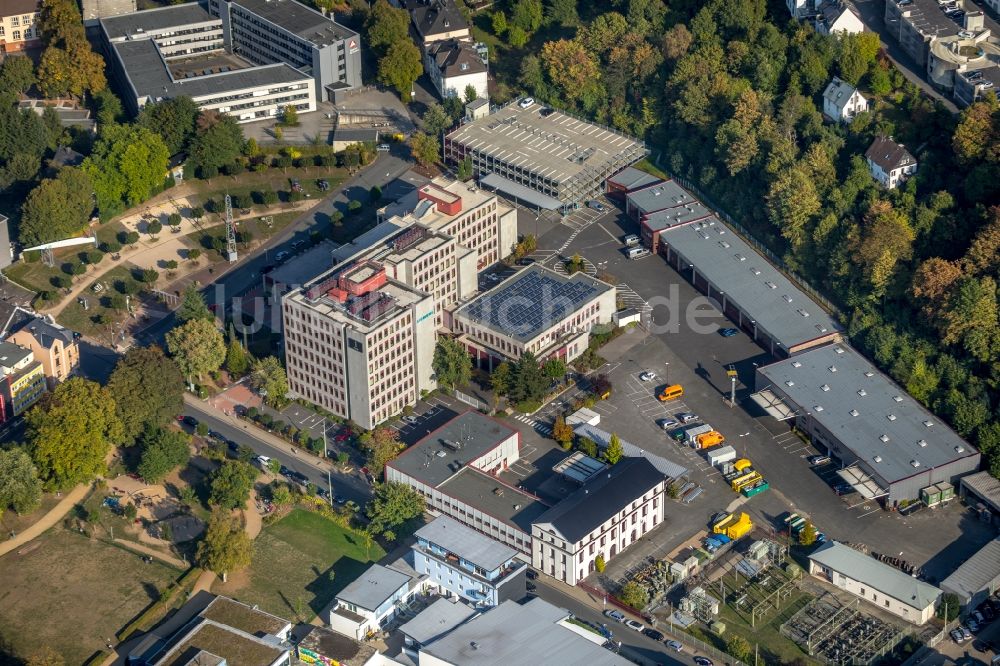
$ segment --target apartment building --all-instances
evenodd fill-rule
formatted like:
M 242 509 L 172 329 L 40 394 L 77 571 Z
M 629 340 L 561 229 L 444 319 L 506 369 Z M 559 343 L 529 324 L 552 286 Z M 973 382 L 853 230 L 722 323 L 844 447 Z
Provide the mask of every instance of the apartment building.
M 191 97 L 198 107 L 230 114 L 240 122 L 276 117 L 287 106 L 294 106 L 301 114 L 316 110 L 316 90 L 313 76 L 284 63 L 255 66 L 237 54 L 226 50 L 222 22 L 197 3 L 188 3 L 101 19 L 101 34 L 110 69 L 126 108 L 134 115 L 147 104 L 184 95 Z
M 375 634 L 399 612 L 401 606 L 411 599 L 419 591 L 418 580 L 409 573 L 393 567 L 375 564 L 336 595 L 334 604 L 329 613 L 328 621 L 334 631 L 356 640 L 364 640 Z
M 477 251 L 477 270 L 482 270 L 496 263 L 510 254 L 517 241 L 517 227 L 516 210 L 502 204 L 494 193 L 479 188 L 473 183 L 468 183 L 442 176 L 424 185 L 395 203 L 381 209 L 378 216 L 382 220 L 389 220 L 400 226 L 408 226 L 418 223 L 435 231 L 455 237 L 458 243 Z
M 32 350 L 10 342 L 0 342 L 0 405 L 0 422 L 4 422 L 19 415 L 35 404 L 46 390 L 46 379 L 42 364 L 35 359 Z
M 50 390 L 74 374 L 79 367 L 80 359 L 79 344 L 71 331 L 57 324 L 50 323 L 40 317 L 34 317 L 20 324 L 7 336 L 6 341 L 31 350 L 34 357 L 40 362 Z
M 532 526 L 532 565 L 539 571 L 574 586 L 595 570 L 596 557 L 601 556 L 608 562 L 664 521 L 664 498 L 667 479 L 655 466 L 643 457 L 629 457 L 586 481 L 580 488 L 536 519 Z
M 569 362 L 584 352 L 587 347 L 591 330 L 598 325 L 610 325 L 616 308 L 616 288 L 581 272 L 566 276 L 536 264 L 523 269 L 497 286 L 458 308 L 452 316 L 452 329 L 480 367 L 491 369 L 504 360 L 517 360 L 526 352 L 531 352 L 540 360 L 559 358 Z
M 352 420 L 367 430 L 388 419 L 416 401 L 421 391 L 435 388 L 431 365 L 435 342 L 434 297 L 389 277 L 384 266 L 375 261 L 359 260 L 334 268 L 303 287 L 284 296 L 281 301 L 289 388 L 293 395 L 310 401 L 339 416 Z
M 448 516 L 439 516 L 415 533 L 416 542 L 412 546 L 415 571 L 427 575 L 426 585 L 434 586 L 439 594 L 450 597 L 454 595 L 477 605 L 492 607 L 508 599 L 517 601 L 524 597 L 527 565 L 518 558 L 519 551 L 511 546 L 496 541 Z
M 39 16 L 40 4 L 39 0 L 5 0 L 0 6 L 0 55 L 18 53 L 28 49 L 42 47 L 42 42 L 36 24 Z
M 503 482 L 497 475 L 519 459 L 520 436 L 518 431 L 477 411 L 470 410 L 452 419 L 420 440 L 386 465 L 385 481 L 405 484 L 413 488 L 424 498 L 427 511 L 435 515 L 447 515 L 482 534 L 528 555 L 531 551 L 531 522 L 549 508 L 539 498 Z
M 284 63 L 313 77 L 316 94 L 320 99 L 333 101 L 337 93 L 359 87 L 361 83 L 360 35 L 296 0 L 209 0 L 208 7 L 211 14 L 220 18 L 227 49 L 258 65 Z

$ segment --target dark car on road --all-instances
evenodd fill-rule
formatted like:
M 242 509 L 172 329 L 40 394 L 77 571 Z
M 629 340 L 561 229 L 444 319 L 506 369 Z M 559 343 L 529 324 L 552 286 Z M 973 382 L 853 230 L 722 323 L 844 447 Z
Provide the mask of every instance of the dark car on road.
M 738 329 L 729 327 L 719 329 L 719 334 L 723 337 L 732 337 L 738 334 Z
M 654 629 L 650 628 L 645 628 L 642 633 L 648 637 L 658 642 L 662 642 L 665 637 L 663 633 Z
M 195 428 L 198 424 L 198 420 L 191 416 L 183 416 L 183 422 L 184 424 Z

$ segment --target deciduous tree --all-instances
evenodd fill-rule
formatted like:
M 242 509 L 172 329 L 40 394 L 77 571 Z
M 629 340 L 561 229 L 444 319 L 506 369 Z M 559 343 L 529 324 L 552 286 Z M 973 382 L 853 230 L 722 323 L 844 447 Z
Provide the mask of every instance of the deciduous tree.
M 249 382 L 250 386 L 264 396 L 265 403 L 276 408 L 284 407 L 288 402 L 288 387 L 286 371 L 279 360 L 272 355 L 262 359 L 252 361 Z
M 548 6 L 545 12 L 546 21 L 551 24 L 569 28 L 578 26 L 580 23 L 580 19 L 578 11 L 578 0 L 549 0 Z
M 369 13 L 366 24 L 367 32 L 367 43 L 378 55 L 384 56 L 393 45 L 404 41 L 409 42 L 409 30 L 410 18 L 406 10 L 394 7 L 386 0 L 376 0 Z
M 410 139 L 410 143 L 411 151 L 415 160 L 421 165 L 426 166 L 434 163 L 438 160 L 439 152 L 439 142 L 435 137 L 419 132 L 415 132 Z
M 234 162 L 241 155 L 244 145 L 243 130 L 232 116 L 203 109 L 196 120 L 196 135 L 190 140 L 189 152 L 190 156 L 189 163 L 203 173 L 218 173 L 219 169 Z
M 169 331 L 166 336 L 167 348 L 183 374 L 189 379 L 196 376 L 200 379 L 202 375 L 219 369 L 226 358 L 226 348 L 223 336 L 213 321 L 195 318 Z
M 108 391 L 97 383 L 78 377 L 72 377 L 44 396 L 27 414 L 29 451 L 46 486 L 52 489 L 63 489 L 91 479 L 105 469 L 105 459 L 112 445 L 122 442 L 123 428 L 117 415 L 115 402 Z
M 254 468 L 248 463 L 237 460 L 227 460 L 211 475 L 210 490 L 209 502 L 224 509 L 234 509 L 242 507 L 249 498 L 257 474 Z
M 241 377 L 249 371 L 250 367 L 250 359 L 248 354 L 238 339 L 231 337 L 226 356 L 225 367 L 228 372 L 235 377 Z
M 465 348 L 456 340 L 446 337 L 440 337 L 435 347 L 432 365 L 433 370 L 436 374 L 438 383 L 443 384 L 452 389 L 468 384 L 471 378 L 472 360 Z
M 22 449 L 16 447 L 0 451 L 0 515 L 9 508 L 20 514 L 27 513 L 38 506 L 41 498 L 42 486 L 37 470 L 29 455 Z
M 392 533 L 396 528 L 421 515 L 424 509 L 424 500 L 414 489 L 407 485 L 393 482 L 375 484 L 373 497 L 366 507 L 366 513 L 370 521 L 369 530 L 374 534 L 383 534 Z
M 418 48 L 407 38 L 391 45 L 384 56 L 378 61 L 378 80 L 382 83 L 393 87 L 404 102 L 410 102 L 413 85 L 423 72 L 423 67 Z
M 165 355 L 159 346 L 137 347 L 131 348 L 118 362 L 107 383 L 107 389 L 115 402 L 117 415 L 122 425 L 122 441 L 128 444 L 133 443 L 146 428 L 165 425 L 181 412 L 183 405 L 184 380 L 176 363 Z
M 87 158 L 82 167 L 90 177 L 97 195 L 98 206 L 104 215 L 108 216 L 122 209 L 142 202 L 162 186 L 169 158 L 169 153 L 160 136 L 143 127 L 120 125 L 113 125 L 102 129 L 101 138 L 95 145 L 93 153 Z
M 25 93 L 35 82 L 34 65 L 29 57 L 16 55 L 8 55 L 0 67 L 0 92 L 19 94 Z
M 641 610 L 645 607 L 649 600 L 649 594 L 645 588 L 635 581 L 630 581 L 623 585 L 617 597 L 623 602 L 634 609 Z
M 185 289 L 182 296 L 181 303 L 176 312 L 176 317 L 182 322 L 186 322 L 194 320 L 207 320 L 214 321 L 215 316 L 207 306 L 204 296 L 195 284 L 191 283 Z
M 183 431 L 167 429 L 162 427 L 147 427 L 141 438 L 141 456 L 136 471 L 147 483 L 157 483 L 175 469 L 187 463 L 190 457 L 190 436 Z
M 379 478 L 384 470 L 385 464 L 397 456 L 406 446 L 400 442 L 398 430 L 386 427 L 378 427 L 360 437 L 361 447 L 366 455 L 366 465 L 373 477 Z
M 555 41 L 546 42 L 543 46 L 540 56 L 548 76 L 562 96 L 569 100 L 577 100 L 586 95 L 588 91 L 599 84 L 601 72 L 596 58 L 589 53 L 580 41 L 560 39 Z
M 63 239 L 80 233 L 87 225 L 93 210 L 92 183 L 88 175 L 80 169 L 73 167 L 63 167 L 55 178 L 44 180 L 30 192 L 22 207 L 22 214 L 19 235 L 20 241 L 27 246 Z
M 203 539 L 198 545 L 197 558 L 201 566 L 219 574 L 225 583 L 228 574 L 250 566 L 252 555 L 252 542 L 238 519 L 227 511 L 216 509 L 212 514 Z
M 624 456 L 623 448 L 620 440 L 616 433 L 612 433 L 608 444 L 603 453 L 603 457 L 605 461 L 612 465 L 617 464 Z

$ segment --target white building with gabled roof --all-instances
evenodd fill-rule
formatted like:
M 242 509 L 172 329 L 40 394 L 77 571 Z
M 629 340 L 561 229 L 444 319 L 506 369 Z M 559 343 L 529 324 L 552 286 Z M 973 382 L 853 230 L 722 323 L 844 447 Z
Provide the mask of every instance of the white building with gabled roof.
M 853 86 L 835 76 L 824 90 L 823 97 L 823 112 L 826 117 L 836 122 L 849 122 L 858 114 L 869 110 L 869 101 Z

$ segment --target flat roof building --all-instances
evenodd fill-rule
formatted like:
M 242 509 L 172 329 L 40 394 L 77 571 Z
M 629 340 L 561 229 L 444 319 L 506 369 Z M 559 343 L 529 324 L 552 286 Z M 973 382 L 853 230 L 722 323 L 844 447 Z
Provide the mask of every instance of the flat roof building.
M 658 180 L 631 191 L 625 196 L 626 212 L 640 224 L 640 236 L 643 244 L 655 253 L 659 251 L 661 234 L 666 231 L 675 227 L 709 218 L 712 214 L 710 210 L 673 180 L 664 181 Z
M 415 571 L 428 575 L 427 585 L 435 586 L 441 595 L 456 596 L 481 607 L 492 607 L 508 599 L 517 601 L 524 597 L 526 590 L 526 564 L 518 558 L 519 551 L 515 548 L 495 540 L 446 515 L 436 518 L 415 533 L 416 542 L 412 547 Z
M 534 568 L 570 585 L 575 585 L 595 571 L 597 556 L 608 562 L 664 521 L 664 493 L 668 478 L 645 458 L 626 457 L 609 469 L 591 477 L 577 490 L 537 518 L 532 525 L 532 564 Z
M 336 101 L 336 95 L 361 86 L 360 38 L 358 34 L 312 8 L 295 0 L 209 0 L 208 7 L 212 14 L 221 18 L 227 49 L 257 64 L 285 63 L 313 77 L 317 98 L 328 101 Z
M 420 581 L 408 572 L 374 563 L 360 576 L 349 584 L 336 595 L 335 602 L 329 613 L 329 624 L 334 631 L 355 640 L 364 640 L 375 634 L 399 612 L 401 606 L 408 602 L 418 590 Z
M 809 556 L 809 573 L 822 579 L 876 606 L 881 610 L 894 614 L 916 625 L 922 625 L 932 618 L 941 593 L 940 589 L 913 577 L 896 568 L 878 561 L 848 546 L 835 541 L 827 541 Z
M 472 409 L 457 416 L 423 438 L 387 464 L 385 474 L 386 481 L 403 483 L 412 487 L 424 497 L 429 512 L 447 515 L 480 532 L 525 554 L 531 552 L 531 522 L 549 507 L 536 497 L 502 482 L 495 476 L 519 459 L 520 433 L 514 428 Z
M 903 500 L 919 500 L 921 489 L 940 482 L 956 483 L 959 477 L 978 470 L 981 454 L 847 344 L 832 344 L 804 352 L 793 357 L 757 368 L 755 401 L 777 418 L 789 419 L 818 446 L 841 463 L 840 475 L 868 499 L 878 499 L 892 506 Z
M 659 250 L 676 270 L 691 281 L 694 286 L 719 303 L 724 314 L 734 321 L 774 356 L 788 356 L 812 347 L 841 339 L 843 330 L 839 323 L 737 234 L 715 217 L 674 228 L 661 234 Z
M 521 270 L 503 282 L 469 302 L 458 307 L 454 313 L 452 327 L 459 340 L 482 367 L 490 367 L 506 359 L 517 360 L 526 352 L 532 352 L 540 361 L 555 357 L 571 362 L 587 348 L 590 333 L 595 326 L 611 324 L 616 307 L 616 288 L 582 272 L 566 276 L 536 264 Z
M 369 664 L 380 664 L 379 654 L 374 646 L 347 637 L 324 627 L 312 626 L 309 630 L 298 642 L 296 646 L 296 654 L 300 663 L 309 664 L 335 664 L 339 666 L 365 666 Z
M 959 486 L 959 495 L 967 505 L 974 508 L 977 512 L 981 520 L 996 523 L 1000 518 L 1000 481 L 985 470 L 962 477 Z
M 973 555 L 960 564 L 956 570 L 941 582 L 940 586 L 943 592 L 955 594 L 964 606 L 976 606 L 1000 588 L 1000 539 L 995 539 L 989 542 Z
M 436 388 L 432 375 L 431 361 L 436 341 L 434 296 L 389 277 L 386 267 L 374 261 L 362 260 L 339 266 L 306 285 L 282 297 L 281 304 L 290 394 L 310 401 L 337 415 L 353 420 L 364 428 L 370 429 L 415 403 L 421 391 Z
M 282 62 L 256 66 L 231 50 L 226 50 L 223 22 L 197 3 L 187 3 L 100 19 L 101 33 L 110 68 L 122 94 L 125 107 L 134 115 L 147 104 L 185 95 L 191 97 L 200 109 L 210 109 L 229 114 L 241 122 L 277 116 L 285 106 L 292 105 L 301 113 L 316 110 L 316 90 L 312 76 Z
M 580 202 L 604 190 L 607 179 L 645 156 L 648 151 L 642 141 L 535 103 L 523 107 L 515 100 L 482 119 L 468 121 L 445 137 L 444 154 L 446 159 L 456 163 L 470 157 L 481 185 L 513 195 L 532 207 L 552 210 Z
M 633 167 L 628 167 L 608 178 L 606 182 L 607 188 L 606 193 L 609 198 L 622 201 L 627 194 L 633 191 L 660 181 L 657 177 Z
M 479 615 L 477 610 L 453 597 L 449 599 L 442 597 L 436 600 L 414 618 L 400 627 L 399 631 L 404 637 L 403 650 L 416 664 L 420 648 L 429 644 L 440 638 L 474 616 Z
M 574 630 L 568 620 L 571 616 L 570 612 L 552 605 L 540 598 L 535 598 L 523 605 L 507 601 L 485 613 L 466 622 L 420 650 L 419 660 L 420 666 L 492 666 L 509 663 L 540 664 L 547 666 L 578 666 L 582 664 L 600 664 L 608 666 L 627 666 L 630 662 L 601 646 L 604 640 L 590 640 Z

